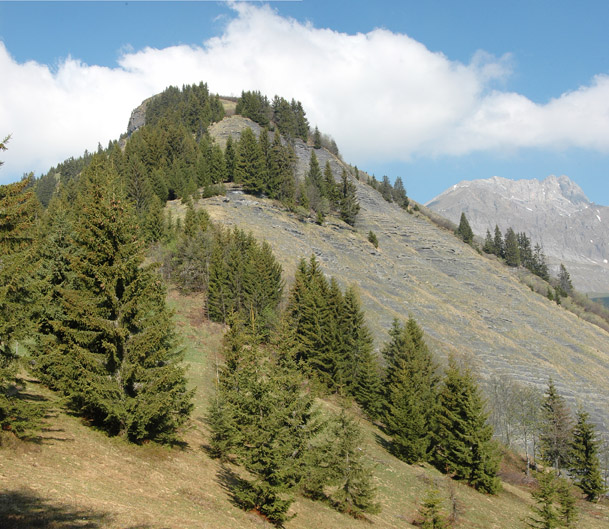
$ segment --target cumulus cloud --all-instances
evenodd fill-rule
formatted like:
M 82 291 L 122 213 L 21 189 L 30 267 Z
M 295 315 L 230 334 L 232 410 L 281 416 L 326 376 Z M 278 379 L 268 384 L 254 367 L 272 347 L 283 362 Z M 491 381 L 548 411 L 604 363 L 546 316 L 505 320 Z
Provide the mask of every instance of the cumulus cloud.
M 205 81 L 213 92 L 238 96 L 243 88 L 302 101 L 311 123 L 333 136 L 347 159 L 360 165 L 377 161 L 406 161 L 415 156 L 463 155 L 478 151 L 512 150 L 523 147 L 556 148 L 577 147 L 609 152 L 609 76 L 598 76 L 587 86 L 578 88 L 544 104 L 535 104 L 524 96 L 493 88 L 511 74 L 511 56 L 497 58 L 479 51 L 468 64 L 452 61 L 440 53 L 434 53 L 410 37 L 378 28 L 366 34 L 349 35 L 280 16 L 270 8 L 235 3 L 234 13 L 221 35 L 205 42 L 202 46 L 180 46 L 124 52 L 115 68 L 91 66 L 69 57 L 54 69 L 32 62 L 18 64 L 0 42 L 0 70 L 3 80 L 0 86 L 0 137 L 12 132 L 13 138 L 3 158 L 6 163 L 0 176 L 13 179 L 26 170 L 42 171 L 66 157 L 96 148 L 98 142 L 105 144 L 125 131 L 130 111 L 146 98 L 168 86 Z

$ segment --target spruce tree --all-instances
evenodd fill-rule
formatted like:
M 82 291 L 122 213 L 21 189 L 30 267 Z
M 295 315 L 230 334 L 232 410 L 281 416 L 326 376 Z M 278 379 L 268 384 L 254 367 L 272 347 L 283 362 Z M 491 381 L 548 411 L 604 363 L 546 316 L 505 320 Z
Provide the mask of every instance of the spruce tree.
M 378 363 L 373 353 L 373 339 L 366 325 L 359 297 L 355 288 L 351 284 L 344 293 L 343 312 L 340 322 L 340 333 L 343 339 L 342 344 L 343 348 L 338 360 L 338 370 L 340 379 L 345 381 L 345 385 L 348 391 L 370 417 L 379 417 L 381 405 L 381 383 Z
M 266 355 L 254 344 L 233 347 L 226 353 L 227 365 L 220 371 L 219 398 L 222 413 L 212 412 L 217 417 L 212 423 L 212 438 L 221 452 L 233 454 L 236 461 L 247 470 L 251 478 L 238 480 L 233 484 L 235 498 L 244 509 L 258 511 L 276 525 L 281 525 L 289 518 L 288 510 L 293 500 L 292 490 L 302 481 L 305 471 L 305 455 L 311 439 L 317 432 L 320 426 L 312 396 L 303 391 L 303 380 L 287 357 L 281 359 Z
M 33 306 L 37 301 L 37 286 L 33 277 L 36 267 L 35 255 L 36 231 L 36 222 L 40 209 L 37 199 L 29 186 L 32 181 L 25 179 L 17 183 L 0 186 L 0 428 L 12 431 L 18 435 L 24 434 L 28 429 L 35 427 L 41 413 L 40 408 L 20 399 L 17 389 L 22 383 L 18 377 L 16 344 L 32 330 L 31 321 L 31 313 Z M 6 137 L 0 145 L 0 150 L 5 150 Z
M 504 255 L 506 262 L 508 266 L 516 267 L 520 265 L 520 255 L 518 242 L 517 237 L 515 233 L 511 227 L 506 231 L 504 243 Z
M 430 441 L 432 415 L 435 405 L 437 379 L 435 375 L 435 365 L 423 339 L 422 330 L 411 317 L 404 327 L 395 319 L 390 334 L 391 340 L 382 350 L 386 361 L 385 398 L 383 416 L 387 431 L 392 437 L 392 448 L 396 456 L 411 464 L 426 459 Z
M 492 236 L 491 235 L 490 230 L 487 229 L 486 234 L 485 241 L 483 247 L 483 251 L 488 254 L 496 254 L 496 251 L 494 245 L 494 240 Z
M 417 525 L 423 529 L 447 529 L 449 526 L 448 521 L 445 516 L 441 514 L 440 505 L 441 507 L 441 499 L 439 495 L 439 491 L 435 488 L 429 488 L 419 510 L 421 519 Z
M 505 251 L 503 237 L 498 225 L 496 225 L 494 231 L 494 246 L 495 254 L 499 257 L 505 257 Z
M 352 226 L 354 225 L 357 214 L 359 213 L 360 207 L 356 194 L 356 188 L 354 184 L 349 181 L 346 171 L 343 170 L 340 187 L 339 202 L 340 216 L 343 221 Z
M 362 440 L 362 434 L 360 429 L 353 419 L 349 417 L 343 408 L 332 429 L 332 447 L 334 454 L 332 470 L 336 478 L 335 484 L 337 488 L 332 497 L 338 510 L 357 518 L 364 513 L 374 514 L 380 512 L 380 506 L 375 500 L 375 488 L 372 482 L 372 475 L 370 466 L 365 462 L 361 448 Z
M 499 458 L 496 445 L 492 439 L 493 429 L 488 423 L 483 401 L 477 384 L 469 368 L 460 368 L 452 357 L 439 392 L 437 411 L 434 418 L 433 447 L 433 462 L 438 469 L 452 475 L 457 479 L 466 481 L 470 485 L 480 491 L 492 494 L 496 493 L 499 487 L 497 472 L 499 464 Z
M 264 167 L 262 155 L 259 145 L 252 130 L 249 128 L 243 131 L 237 147 L 237 153 L 235 165 L 234 181 L 238 183 L 242 183 L 245 191 L 249 193 L 260 193 L 264 188 L 263 173 Z
M 76 200 L 74 227 L 69 243 L 69 277 L 57 287 L 60 296 L 54 300 L 59 306 L 54 312 L 58 317 L 41 330 L 42 334 L 40 355 L 54 359 L 46 368 L 51 383 L 67 395 L 73 408 L 113 435 L 123 435 L 136 443 L 150 439 L 164 442 L 173 440 L 179 427 L 187 420 L 191 407 L 191 392 L 186 391 L 186 382 L 170 313 L 165 304 L 165 289 L 156 273 L 149 267 L 143 267 L 143 249 L 138 239 L 132 210 L 129 203 L 121 193 L 117 177 L 102 154 L 96 156 L 81 177 L 81 191 Z
M 580 409 L 577 414 L 577 421 L 572 433 L 572 438 L 568 460 L 570 468 L 570 473 L 574 477 L 576 485 L 583 491 L 588 501 L 596 501 L 605 491 L 603 482 L 600 471 L 600 464 L 598 456 L 598 442 L 595 435 L 594 426 L 589 421 L 589 414 Z
M 462 212 L 459 225 L 456 231 L 457 235 L 467 244 L 472 244 L 474 235 L 472 230 L 466 217 L 464 212 Z
M 551 378 L 550 378 L 542 406 L 542 418 L 540 438 L 540 449 L 543 460 L 549 464 L 553 465 L 556 472 L 558 473 L 567 460 L 571 441 L 571 417 L 570 412 L 563 398 L 558 392 Z
M 560 291 L 564 296 L 571 294 L 573 290 L 573 286 L 571 281 L 570 276 L 566 268 L 562 262 L 560 266 L 558 278 Z

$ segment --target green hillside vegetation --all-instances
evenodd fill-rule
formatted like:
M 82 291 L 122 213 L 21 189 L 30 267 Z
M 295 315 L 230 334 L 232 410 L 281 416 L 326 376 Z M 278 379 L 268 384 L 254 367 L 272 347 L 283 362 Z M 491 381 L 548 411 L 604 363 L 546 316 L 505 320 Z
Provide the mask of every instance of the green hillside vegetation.
M 236 195 L 260 212 L 268 208 L 331 242 L 330 231 L 343 231 L 372 256 L 390 250 L 385 234 L 369 249 L 370 220 L 361 220 L 360 196 L 369 203 L 376 198 L 359 192 L 357 170 L 354 178 L 318 129 L 310 131 L 301 103 L 276 97 L 272 104 L 258 92 L 243 92 L 234 109 L 259 125 L 245 128 L 221 145 L 207 130 L 225 116 L 221 99 L 201 85 L 169 89 L 147 102 L 145 124 L 128 137 L 77 160 L 70 159 L 34 182 L 32 178 L 0 188 L 0 330 L 0 448 L 2 457 L 0 519 L 2 527 L 187 527 L 210 523 L 219 527 L 246 527 L 262 523 L 289 527 L 430 526 L 432 519 L 456 527 L 523 527 L 525 522 L 572 524 L 576 517 L 593 529 L 609 522 L 606 503 L 596 503 L 604 493 L 599 441 L 589 415 L 580 409 L 576 421 L 550 378 L 545 398 L 530 399 L 532 414 L 511 414 L 506 404 L 516 399 L 486 399 L 472 358 L 432 337 L 435 329 L 402 312 L 380 330 L 354 282 L 336 278 L 320 249 L 290 253 L 293 265 L 284 270 L 286 249 L 239 227 L 237 210 L 222 218 L 213 204 L 227 206 Z M 391 187 L 386 176 L 378 187 L 383 200 L 411 213 L 402 180 Z M 572 480 L 555 482 L 541 469 L 538 492 L 528 470 L 531 463 L 553 465 L 556 472 L 569 472 Z M 511 430 L 524 445 L 524 459 L 513 450 Z M 566 269 L 559 279 L 561 291 L 572 291 Z M 269 231 L 269 221 L 251 227 Z M 554 503 L 562 509 L 548 521 Z

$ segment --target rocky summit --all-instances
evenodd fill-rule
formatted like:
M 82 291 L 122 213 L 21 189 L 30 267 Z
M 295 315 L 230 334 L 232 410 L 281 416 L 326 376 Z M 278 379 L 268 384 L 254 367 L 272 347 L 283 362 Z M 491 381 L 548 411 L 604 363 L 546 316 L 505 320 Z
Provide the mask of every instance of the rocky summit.
M 567 267 L 576 288 L 582 292 L 609 293 L 609 207 L 597 205 L 589 201 L 581 188 L 566 176 L 557 177 L 552 175 L 541 181 L 536 179 L 516 181 L 498 177 L 469 181 L 463 181 L 453 186 L 428 203 L 427 207 L 457 223 L 463 211 L 475 233 L 483 238 L 488 228 L 492 234 L 496 224 L 504 232 L 510 226 L 517 232 L 526 232 L 534 243 L 541 243 L 552 270 L 556 271 L 561 262 Z

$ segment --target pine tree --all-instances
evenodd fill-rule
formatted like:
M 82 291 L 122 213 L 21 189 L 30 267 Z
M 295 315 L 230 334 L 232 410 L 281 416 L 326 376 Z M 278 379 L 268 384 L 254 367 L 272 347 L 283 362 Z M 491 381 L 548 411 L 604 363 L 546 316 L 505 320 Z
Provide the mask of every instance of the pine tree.
M 53 384 L 67 395 L 74 408 L 110 433 L 123 435 L 135 442 L 146 440 L 171 441 L 178 429 L 187 419 L 192 406 L 183 371 L 179 364 L 181 359 L 170 314 L 165 305 L 165 289 L 157 275 L 148 267 L 143 267 L 143 249 L 138 241 L 132 209 L 117 185 L 117 178 L 102 155 L 97 155 L 81 177 L 81 192 L 76 200 L 74 228 L 69 243 L 69 278 L 58 287 L 58 319 L 50 322 L 42 331 L 48 333 L 40 339 L 45 348 L 39 353 L 55 360 L 46 368 Z
M 457 235 L 467 244 L 471 244 L 473 241 L 473 237 L 474 235 L 472 230 L 466 217 L 464 212 L 462 212 L 459 225 L 456 231 Z
M 395 319 L 390 333 L 391 341 L 383 348 L 383 354 L 386 360 L 384 419 L 387 431 L 392 437 L 392 449 L 398 457 L 409 463 L 425 460 L 429 446 L 432 415 L 435 405 L 437 379 L 435 375 L 435 365 L 424 341 L 422 330 L 411 317 L 404 327 Z
M 569 410 L 564 400 L 557 391 L 552 379 L 550 378 L 542 406 L 542 419 L 540 439 L 540 449 L 543 460 L 549 464 L 553 465 L 557 474 L 567 461 L 571 439 L 571 418 Z
M 459 368 L 453 358 L 451 358 L 439 394 L 437 411 L 434 418 L 433 447 L 433 461 L 438 469 L 453 475 L 457 479 L 464 480 L 470 485 L 480 491 L 492 494 L 496 493 L 499 487 L 497 473 L 499 462 L 496 445 L 492 439 L 493 429 L 487 422 L 487 416 L 479 389 L 470 370 L 466 368 Z
M 577 486 L 583 491 L 588 501 L 596 501 L 605 491 L 603 482 L 600 471 L 600 464 L 598 456 L 598 442 L 595 437 L 594 427 L 589 421 L 589 414 L 580 409 L 577 414 L 577 421 L 573 430 L 569 456 L 570 473 L 575 479 Z
M 236 154 L 234 145 L 232 135 L 229 135 L 226 142 L 224 157 L 225 158 L 226 174 L 226 178 L 228 182 L 233 182 L 234 178 L 236 159 Z

